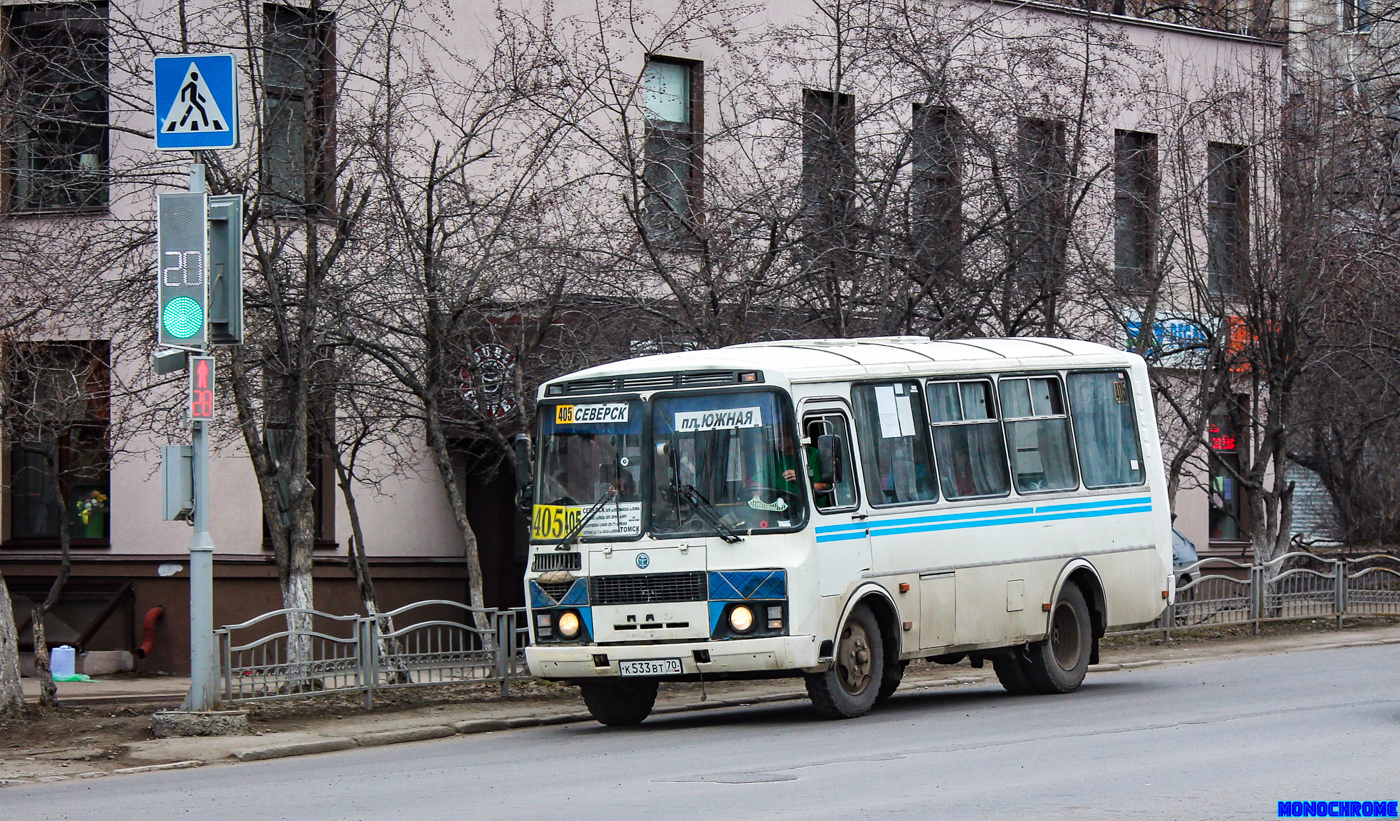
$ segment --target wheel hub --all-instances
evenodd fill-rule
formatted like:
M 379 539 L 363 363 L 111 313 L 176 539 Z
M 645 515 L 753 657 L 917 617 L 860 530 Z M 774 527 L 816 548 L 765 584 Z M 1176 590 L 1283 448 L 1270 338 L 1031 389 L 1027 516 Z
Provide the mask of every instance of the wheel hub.
M 858 695 L 870 685 L 872 661 L 869 638 L 864 628 L 858 624 L 850 624 L 843 630 L 837 661 L 838 678 L 843 689 L 849 694 Z
M 1059 602 L 1056 606 L 1051 626 L 1050 642 L 1053 655 L 1058 666 L 1067 671 L 1075 669 L 1080 661 L 1081 651 L 1081 641 L 1080 628 L 1073 609 L 1067 602 Z

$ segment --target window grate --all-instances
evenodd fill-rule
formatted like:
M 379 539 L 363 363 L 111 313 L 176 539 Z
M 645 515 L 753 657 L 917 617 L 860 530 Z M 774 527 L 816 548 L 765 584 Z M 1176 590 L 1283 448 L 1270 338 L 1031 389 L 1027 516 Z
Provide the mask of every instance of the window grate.
M 597 577 L 593 579 L 593 603 L 597 605 L 614 605 L 677 602 L 704 601 L 707 596 L 707 578 L 704 572 L 690 572 Z
M 581 552 L 552 552 L 550 553 L 539 553 L 534 556 L 531 568 L 532 572 L 542 572 L 559 570 L 570 571 L 581 571 Z

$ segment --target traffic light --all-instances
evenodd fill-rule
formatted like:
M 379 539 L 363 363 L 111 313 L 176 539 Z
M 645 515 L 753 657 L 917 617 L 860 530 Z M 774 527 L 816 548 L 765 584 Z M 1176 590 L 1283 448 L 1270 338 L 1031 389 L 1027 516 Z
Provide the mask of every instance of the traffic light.
M 188 348 L 204 348 L 208 335 L 208 282 L 207 278 L 208 238 L 207 234 L 208 198 L 204 193 L 162 193 L 158 200 L 158 250 L 159 314 L 158 321 L 159 341 L 161 345 Z
M 208 302 L 209 326 L 209 344 L 214 345 L 237 345 L 243 342 L 242 259 L 242 195 L 217 195 L 209 197 L 208 226 L 209 297 Z

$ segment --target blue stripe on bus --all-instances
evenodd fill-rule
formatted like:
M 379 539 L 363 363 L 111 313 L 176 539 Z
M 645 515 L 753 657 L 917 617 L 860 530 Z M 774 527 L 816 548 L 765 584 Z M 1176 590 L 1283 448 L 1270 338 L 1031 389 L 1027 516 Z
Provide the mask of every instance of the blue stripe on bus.
M 868 523 L 857 523 L 816 527 L 816 542 L 823 543 L 865 538 L 867 533 L 872 537 L 1013 524 L 1100 517 L 1113 515 L 1143 513 L 1152 511 L 1151 497 L 1135 497 L 1123 499 L 1103 500 L 1080 503 L 1070 503 L 908 518 Z

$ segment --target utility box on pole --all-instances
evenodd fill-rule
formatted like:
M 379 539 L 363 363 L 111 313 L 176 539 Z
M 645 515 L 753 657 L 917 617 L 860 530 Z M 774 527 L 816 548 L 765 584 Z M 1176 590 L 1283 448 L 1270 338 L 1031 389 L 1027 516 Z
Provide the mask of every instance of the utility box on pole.
M 194 507 L 193 474 L 193 447 L 188 445 L 162 446 L 163 521 L 190 521 Z

